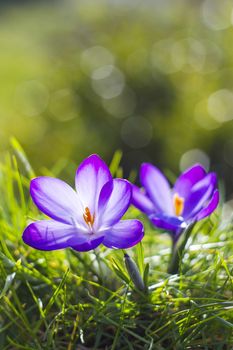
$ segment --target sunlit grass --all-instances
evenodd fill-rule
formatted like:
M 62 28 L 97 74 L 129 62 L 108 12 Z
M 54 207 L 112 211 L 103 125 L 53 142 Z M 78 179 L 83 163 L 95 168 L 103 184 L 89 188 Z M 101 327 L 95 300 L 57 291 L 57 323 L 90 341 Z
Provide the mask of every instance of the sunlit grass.
M 23 151 L 14 139 L 12 153 L 6 155 L 0 166 L 0 231 L 0 349 L 39 349 L 159 349 L 231 349 L 233 344 L 232 331 L 233 327 L 232 272 L 233 226 L 231 222 L 225 223 L 221 222 L 221 208 L 208 219 L 195 227 L 186 249 L 180 269 L 180 274 L 172 276 L 166 273 L 170 257 L 170 239 L 168 235 L 154 230 L 144 218 L 146 232 L 143 244 L 126 252 L 137 261 L 141 274 L 149 263 L 148 294 L 135 290 L 124 265 L 124 255 L 122 251 L 112 251 L 102 247 L 93 252 L 85 253 L 78 253 L 70 249 L 54 252 L 45 252 L 37 251 L 25 245 L 22 240 L 22 233 L 27 223 L 43 217 L 31 202 L 28 193 L 30 178 L 35 175 Z M 116 153 L 110 166 L 113 176 L 121 176 L 122 172 L 119 166 L 120 153 Z M 139 212 L 131 207 L 126 217 L 139 217 Z

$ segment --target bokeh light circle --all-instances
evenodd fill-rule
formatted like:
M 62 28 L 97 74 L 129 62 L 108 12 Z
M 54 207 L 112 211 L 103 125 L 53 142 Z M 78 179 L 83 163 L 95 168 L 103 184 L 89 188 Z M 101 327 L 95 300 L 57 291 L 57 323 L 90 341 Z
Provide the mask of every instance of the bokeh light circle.
M 180 170 L 183 171 L 190 167 L 196 163 L 200 163 L 205 169 L 207 171 L 209 170 L 210 162 L 209 156 L 202 150 L 197 148 L 193 149 L 191 149 L 184 153 L 181 158 L 180 161 Z
M 117 118 L 124 118 L 130 115 L 134 112 L 136 105 L 136 97 L 131 88 L 125 87 L 121 94 L 118 95 L 110 99 L 103 99 L 102 102 L 104 109 L 111 115 Z
M 232 0 L 205 0 L 202 5 L 201 10 L 202 17 L 204 22 L 206 26 L 213 30 L 222 30 L 227 28 L 231 26 L 231 15 L 233 8 L 233 4 Z
M 113 66 L 109 65 L 108 66 L 104 66 L 96 70 L 92 73 L 92 87 L 96 94 L 105 99 L 110 99 L 115 97 L 119 95 L 123 90 L 125 85 L 125 81 L 124 74 L 117 68 Z
M 152 135 L 152 126 L 150 122 L 146 119 L 142 117 L 137 116 L 133 116 L 128 118 L 123 122 L 121 130 L 121 136 L 124 142 L 129 146 L 134 149 L 138 149 L 146 146 L 151 141 Z
M 67 88 L 68 89 L 62 89 L 54 92 L 51 96 L 49 107 L 53 119 L 63 122 L 71 120 L 75 118 L 79 115 L 81 107 L 81 102 L 79 96 L 75 95 L 75 97 L 71 90 Z
M 196 104 L 194 110 L 194 117 L 196 121 L 200 127 L 206 130 L 214 130 L 220 127 L 222 125 L 218 121 L 212 118 L 208 112 L 208 101 L 207 99 L 203 99 Z
M 194 71 L 201 71 L 204 65 L 205 61 L 205 56 L 206 54 L 205 47 L 202 42 L 193 38 L 189 37 L 183 39 L 176 42 L 172 45 L 172 56 L 173 64 L 177 70 L 181 70 L 187 73 Z
M 81 68 L 87 75 L 91 76 L 94 70 L 95 70 L 101 67 L 106 66 L 113 65 L 114 63 L 114 57 L 112 53 L 104 47 L 100 46 L 94 46 L 89 48 L 88 48 L 82 52 L 80 59 Z
M 15 94 L 15 104 L 18 110 L 23 114 L 29 117 L 35 117 L 41 114 L 46 108 L 48 104 L 49 98 L 49 92 L 46 86 L 42 83 L 36 80 L 28 80 L 30 81 L 25 81 L 20 84 L 17 88 Z
M 151 63 L 153 68 L 157 69 L 163 73 L 168 74 L 174 73 L 175 72 L 179 70 L 179 66 L 178 68 L 174 63 L 174 59 L 173 59 L 171 47 L 175 44 L 173 39 L 165 39 L 159 41 L 154 44 L 152 49 L 150 59 L 151 57 Z
M 208 99 L 208 110 L 211 116 L 217 121 L 221 123 L 229 121 L 233 119 L 233 93 L 231 90 L 225 89 L 221 89 L 211 94 Z

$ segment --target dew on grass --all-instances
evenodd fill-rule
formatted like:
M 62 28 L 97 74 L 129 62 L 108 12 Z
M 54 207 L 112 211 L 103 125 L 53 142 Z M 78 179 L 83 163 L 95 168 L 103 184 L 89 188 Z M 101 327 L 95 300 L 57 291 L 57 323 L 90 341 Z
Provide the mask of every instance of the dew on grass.
M 226 233 L 222 233 L 219 237 L 219 240 L 224 241 L 228 238 L 227 237 Z

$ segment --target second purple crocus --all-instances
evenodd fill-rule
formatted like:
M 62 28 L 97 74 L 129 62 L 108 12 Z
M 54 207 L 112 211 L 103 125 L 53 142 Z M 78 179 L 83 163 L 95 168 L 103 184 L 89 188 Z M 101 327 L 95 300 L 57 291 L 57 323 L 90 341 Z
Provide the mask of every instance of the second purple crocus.
M 107 247 L 124 249 L 131 247 L 140 242 L 144 234 L 143 226 L 141 222 L 137 220 L 121 220 L 131 203 L 131 199 L 132 191 L 130 183 L 126 180 L 120 179 L 113 179 L 107 166 L 99 156 L 92 155 L 83 161 L 77 170 L 75 180 L 76 190 L 72 189 L 68 184 L 58 179 L 49 177 L 40 177 L 36 178 L 31 181 L 30 192 L 32 198 L 37 207 L 45 214 L 51 218 L 51 220 L 43 220 L 32 223 L 26 228 L 23 234 L 23 239 L 25 243 L 34 248 L 41 250 L 55 250 L 70 247 L 78 251 L 87 251 L 95 248 L 102 243 Z
M 174 187 L 171 188 L 168 181 L 158 168 L 148 163 L 141 164 L 140 175 L 140 180 L 144 189 L 140 189 L 133 184 L 132 204 L 146 214 L 147 214 L 150 220 L 156 227 L 173 232 L 173 239 L 176 241 L 183 230 L 191 223 L 202 219 L 210 215 L 216 208 L 219 202 L 219 192 L 217 188 L 217 179 L 215 173 L 207 173 L 201 165 L 197 164 L 191 167 L 181 174 L 175 183 Z

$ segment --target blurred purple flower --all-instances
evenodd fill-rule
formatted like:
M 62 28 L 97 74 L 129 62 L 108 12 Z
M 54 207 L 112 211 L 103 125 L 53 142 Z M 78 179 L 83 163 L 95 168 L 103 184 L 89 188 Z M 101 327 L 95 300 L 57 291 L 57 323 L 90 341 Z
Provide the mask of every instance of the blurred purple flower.
M 191 167 L 181 174 L 175 183 L 172 190 L 167 180 L 161 172 L 154 165 L 147 163 L 141 164 L 140 175 L 141 184 L 145 187 L 143 192 L 137 186 L 133 185 L 132 204 L 146 214 L 147 214 L 153 224 L 159 228 L 172 231 L 174 240 L 178 238 L 180 233 L 191 223 L 202 219 L 210 215 L 216 208 L 219 202 L 219 193 L 217 187 L 217 179 L 215 173 L 207 173 L 201 165 L 197 164 Z
M 132 191 L 130 183 L 126 180 L 120 179 L 113 179 L 107 166 L 99 156 L 95 155 L 91 155 L 81 163 L 77 170 L 75 179 L 76 191 L 72 189 L 69 185 L 59 179 L 48 177 L 40 177 L 36 178 L 31 181 L 30 192 L 32 199 L 39 209 L 45 214 L 49 216 L 53 220 L 44 220 L 31 223 L 25 230 L 23 234 L 23 239 L 25 243 L 34 248 L 41 250 L 55 250 L 70 247 L 78 251 L 86 251 L 94 249 L 102 243 L 107 247 L 125 249 L 133 246 L 142 240 L 144 234 L 142 222 L 135 220 L 127 220 L 119 221 L 127 210 L 131 202 Z

